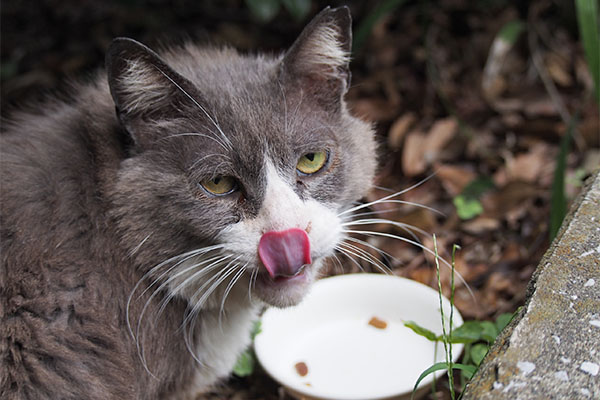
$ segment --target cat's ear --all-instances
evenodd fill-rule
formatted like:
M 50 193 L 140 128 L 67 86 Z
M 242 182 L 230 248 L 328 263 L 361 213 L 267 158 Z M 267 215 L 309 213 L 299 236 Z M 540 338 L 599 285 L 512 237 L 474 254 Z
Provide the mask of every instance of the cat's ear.
M 160 120 L 172 118 L 181 114 L 182 106 L 194 101 L 197 96 L 194 86 L 185 78 L 171 69 L 156 53 L 144 45 L 134 40 L 126 38 L 117 38 L 111 43 L 106 56 L 106 66 L 110 91 L 122 126 L 128 131 L 136 145 L 144 149 L 157 139 L 157 133 L 155 129 L 149 129 L 149 124 Z
M 347 6 L 332 9 L 328 7 L 319 13 L 305 28 L 301 34 L 285 55 L 281 64 L 283 79 L 287 82 L 299 84 L 303 91 L 307 91 L 316 96 L 318 100 L 328 106 L 339 106 L 343 95 L 348 90 L 350 83 L 350 73 L 349 66 L 352 37 L 352 24 L 350 12 Z

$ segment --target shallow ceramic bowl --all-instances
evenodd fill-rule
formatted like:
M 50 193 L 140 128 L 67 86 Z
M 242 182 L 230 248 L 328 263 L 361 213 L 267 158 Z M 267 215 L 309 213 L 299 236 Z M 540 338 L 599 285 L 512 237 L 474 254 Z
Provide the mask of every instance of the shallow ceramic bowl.
M 414 385 L 420 374 L 434 363 L 445 360 L 443 345 L 433 343 L 404 326 L 403 322 L 412 321 L 438 334 L 442 332 L 438 292 L 418 282 L 394 276 L 375 274 L 350 274 L 323 279 L 315 283 L 310 293 L 300 305 L 285 309 L 267 309 L 262 318 L 262 331 L 255 337 L 255 352 L 264 369 L 295 398 L 339 400 L 378 399 L 399 399 L 409 397 Z M 453 322 L 454 327 L 462 325 L 463 319 L 455 308 Z M 450 302 L 443 297 L 444 314 L 447 321 L 450 313 Z M 462 351 L 463 345 L 453 345 L 453 355 L 455 362 Z M 431 383 L 434 376 L 430 375 L 419 384 L 421 389 Z M 306 365 L 306 374 L 302 377 L 296 366 L 299 362 Z M 377 323 L 369 324 L 373 317 L 385 323 L 385 327 Z M 438 371 L 437 377 L 445 372 Z

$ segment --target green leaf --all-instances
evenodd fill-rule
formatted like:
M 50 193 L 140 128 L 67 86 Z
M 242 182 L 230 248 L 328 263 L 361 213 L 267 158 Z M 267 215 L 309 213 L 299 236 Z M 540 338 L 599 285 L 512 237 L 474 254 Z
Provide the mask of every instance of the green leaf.
M 487 177 L 481 177 L 473 180 L 464 188 L 460 195 L 457 196 L 452 200 L 457 210 L 457 213 L 460 218 L 465 220 L 473 218 L 479 215 L 483 212 L 483 208 L 479 200 L 482 194 L 494 187 L 493 181 Z
M 483 330 L 480 321 L 467 321 L 457 328 L 452 332 L 452 343 L 472 343 L 477 341 L 482 340 L 482 332 Z
M 479 215 L 483 212 L 483 208 L 479 200 L 471 198 L 466 197 L 462 195 L 458 195 L 452 200 L 456 208 L 458 216 L 462 219 L 465 220 L 471 219 Z
M 489 349 L 488 345 L 481 343 L 480 343 L 473 345 L 473 346 L 470 350 L 470 355 L 473 362 L 476 366 L 479 366 L 481 362 L 489 350 Z
M 311 7 L 311 0 L 281 0 L 283 5 L 296 21 L 300 21 L 304 20 L 310 11 Z
M 414 386 L 411 398 L 412 399 L 421 381 L 427 376 L 437 371 L 442 370 L 448 370 L 448 363 L 444 362 L 438 362 L 431 366 L 421 373 Z M 452 369 L 462 370 L 466 372 L 470 378 L 474 374 L 477 369 L 474 365 L 466 365 L 458 363 L 451 363 Z
M 503 313 L 496 318 L 496 322 L 495 322 L 498 333 L 500 333 L 510 322 L 514 317 L 517 313 Z
M 413 321 L 408 321 L 404 323 L 405 326 L 411 329 L 416 333 L 426 338 L 431 341 L 438 341 L 438 336 L 433 332 L 427 329 L 420 326 L 415 322 Z
M 565 176 L 567 157 L 569 151 L 571 138 L 577 122 L 577 117 L 572 117 L 566 132 L 561 140 L 559 152 L 556 159 L 555 168 L 551 191 L 550 229 L 549 233 L 551 242 L 555 238 L 559 230 L 563 220 L 567 212 L 567 201 L 565 193 Z
M 280 7 L 280 0 L 244 0 L 251 13 L 253 17 L 262 22 L 267 22 L 271 20 L 276 16 L 279 11 Z
M 503 26 L 497 36 L 509 44 L 514 44 L 519 36 L 525 29 L 525 25 L 522 21 L 518 20 L 513 20 L 515 21 L 510 21 Z
M 600 42 L 598 24 L 598 0 L 576 0 L 575 3 L 580 34 L 588 66 L 594 82 L 596 102 L 600 103 Z
M 257 335 L 262 332 L 261 327 L 262 329 L 261 320 L 259 319 L 254 322 L 250 335 L 251 339 L 254 340 Z
M 482 321 L 480 322 L 481 330 L 481 335 L 482 339 L 483 339 L 489 343 L 493 343 L 497 337 L 498 331 L 495 324 L 493 322 L 489 321 Z
M 458 369 L 464 372 L 465 376 L 467 379 L 471 379 L 474 374 L 477 370 L 477 367 L 473 365 L 455 364 L 451 364 L 453 365 L 453 369 Z
M 461 193 L 463 195 L 467 197 L 474 198 L 479 198 L 483 194 L 489 190 L 494 188 L 495 186 L 492 179 L 488 177 L 478 177 L 465 186 Z
M 239 356 L 233 369 L 233 373 L 239 377 L 243 377 L 248 376 L 252 374 L 254 370 L 256 362 L 255 357 L 252 350 L 250 348 L 246 350 Z

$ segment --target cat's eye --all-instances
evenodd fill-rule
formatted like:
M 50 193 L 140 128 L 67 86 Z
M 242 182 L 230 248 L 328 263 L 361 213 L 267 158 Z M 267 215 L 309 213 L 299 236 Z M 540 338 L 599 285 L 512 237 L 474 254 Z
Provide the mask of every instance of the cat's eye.
M 325 151 L 321 151 L 319 152 L 312 152 L 304 154 L 299 160 L 296 167 L 298 172 L 304 175 L 309 175 L 313 174 L 317 172 L 323 168 L 327 162 L 328 158 L 328 153 Z
M 219 196 L 224 196 L 232 193 L 237 190 L 238 186 L 236 179 L 232 177 L 226 176 L 218 176 L 213 178 L 204 180 L 199 183 L 205 190 L 211 194 Z

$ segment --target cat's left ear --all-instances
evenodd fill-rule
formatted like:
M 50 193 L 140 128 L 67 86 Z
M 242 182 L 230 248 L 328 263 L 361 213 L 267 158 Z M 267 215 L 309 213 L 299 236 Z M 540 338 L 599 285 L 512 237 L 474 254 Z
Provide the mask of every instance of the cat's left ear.
M 153 145 L 160 137 L 160 133 L 151 126 L 154 122 L 179 116 L 188 104 L 195 102 L 200 97 L 194 85 L 167 65 L 165 61 L 153 51 L 144 45 L 132 39 L 124 38 L 117 38 L 111 43 L 106 56 L 106 66 L 110 91 L 114 101 L 121 124 L 131 136 L 137 147 L 143 150 Z
M 281 78 L 285 83 L 300 86 L 297 88 L 307 92 L 328 109 L 334 108 L 339 109 L 342 98 L 350 86 L 350 72 L 349 67 L 352 37 L 352 22 L 349 7 L 345 6 L 333 9 L 327 7 L 322 11 L 308 24 L 295 42 L 285 55 L 281 65 Z

